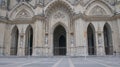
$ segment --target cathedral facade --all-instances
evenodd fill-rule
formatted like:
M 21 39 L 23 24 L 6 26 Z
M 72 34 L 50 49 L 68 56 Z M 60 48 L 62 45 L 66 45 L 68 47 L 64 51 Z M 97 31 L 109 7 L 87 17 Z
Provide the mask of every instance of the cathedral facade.
M 115 55 L 120 55 L 120 5 L 120 1 L 118 0 L 0 0 L 0 55 L 3 56 L 29 56 L 27 55 L 34 56 L 87 56 L 92 55 L 101 56 L 112 55 L 117 54 Z

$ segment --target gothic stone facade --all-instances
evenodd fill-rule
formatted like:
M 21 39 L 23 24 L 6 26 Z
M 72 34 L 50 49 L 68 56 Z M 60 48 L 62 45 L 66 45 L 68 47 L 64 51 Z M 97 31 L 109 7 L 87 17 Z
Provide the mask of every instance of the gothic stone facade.
M 3 56 L 14 56 L 12 55 L 19 56 L 25 56 L 29 55 L 34 56 L 56 56 L 60 55 L 69 56 L 83 56 L 87 55 L 87 56 L 91 55 L 102 56 L 109 55 L 113 55 L 115 52 L 118 56 L 119 55 L 120 49 L 120 13 L 119 15 L 120 9 L 120 4 L 119 0 L 0 0 L 1 7 L 0 8 L 0 55 Z

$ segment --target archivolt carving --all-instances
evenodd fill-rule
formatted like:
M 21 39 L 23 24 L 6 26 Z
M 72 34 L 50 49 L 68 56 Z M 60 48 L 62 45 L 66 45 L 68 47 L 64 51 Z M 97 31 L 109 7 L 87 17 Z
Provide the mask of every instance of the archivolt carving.
M 69 3 L 68 5 L 66 2 L 59 0 L 57 1 L 56 1 L 49 5 L 45 11 L 46 15 L 48 16 L 52 13 L 56 11 L 61 10 L 66 12 L 70 15 L 72 13 L 72 9 L 70 5 L 69 7 Z

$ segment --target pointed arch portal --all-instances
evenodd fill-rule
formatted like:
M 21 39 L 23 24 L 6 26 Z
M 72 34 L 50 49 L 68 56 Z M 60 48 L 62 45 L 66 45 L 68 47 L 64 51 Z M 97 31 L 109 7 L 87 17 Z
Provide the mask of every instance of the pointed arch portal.
M 32 55 L 33 47 L 33 30 L 31 26 L 29 26 L 26 31 L 26 40 L 25 51 L 25 55 Z
M 10 51 L 10 55 L 17 55 L 18 45 L 18 40 L 19 32 L 17 26 L 15 26 L 12 31 L 11 37 L 12 35 L 12 41 Z
M 104 27 L 104 40 L 105 52 L 106 55 L 112 55 L 113 54 L 113 50 L 112 39 L 112 34 L 110 26 L 107 22 Z
M 96 55 L 96 51 L 95 40 L 95 30 L 93 25 L 91 24 L 90 23 L 87 29 L 88 42 L 88 54 L 91 55 Z
M 54 47 L 53 45 L 54 50 L 53 48 L 54 55 L 66 55 L 66 31 L 64 27 L 60 25 L 58 25 L 55 29 L 53 35 L 53 39 Z

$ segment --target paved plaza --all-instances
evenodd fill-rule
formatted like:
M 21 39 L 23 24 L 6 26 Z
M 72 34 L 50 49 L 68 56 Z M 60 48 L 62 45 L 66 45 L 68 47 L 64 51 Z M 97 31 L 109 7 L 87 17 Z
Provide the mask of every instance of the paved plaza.
M 83 57 L 50 57 L 46 58 L 44 57 L 45 58 L 35 57 L 1 57 L 0 60 L 0 67 L 120 67 L 120 57 L 106 56 L 108 57 L 87 57 L 86 59 Z

